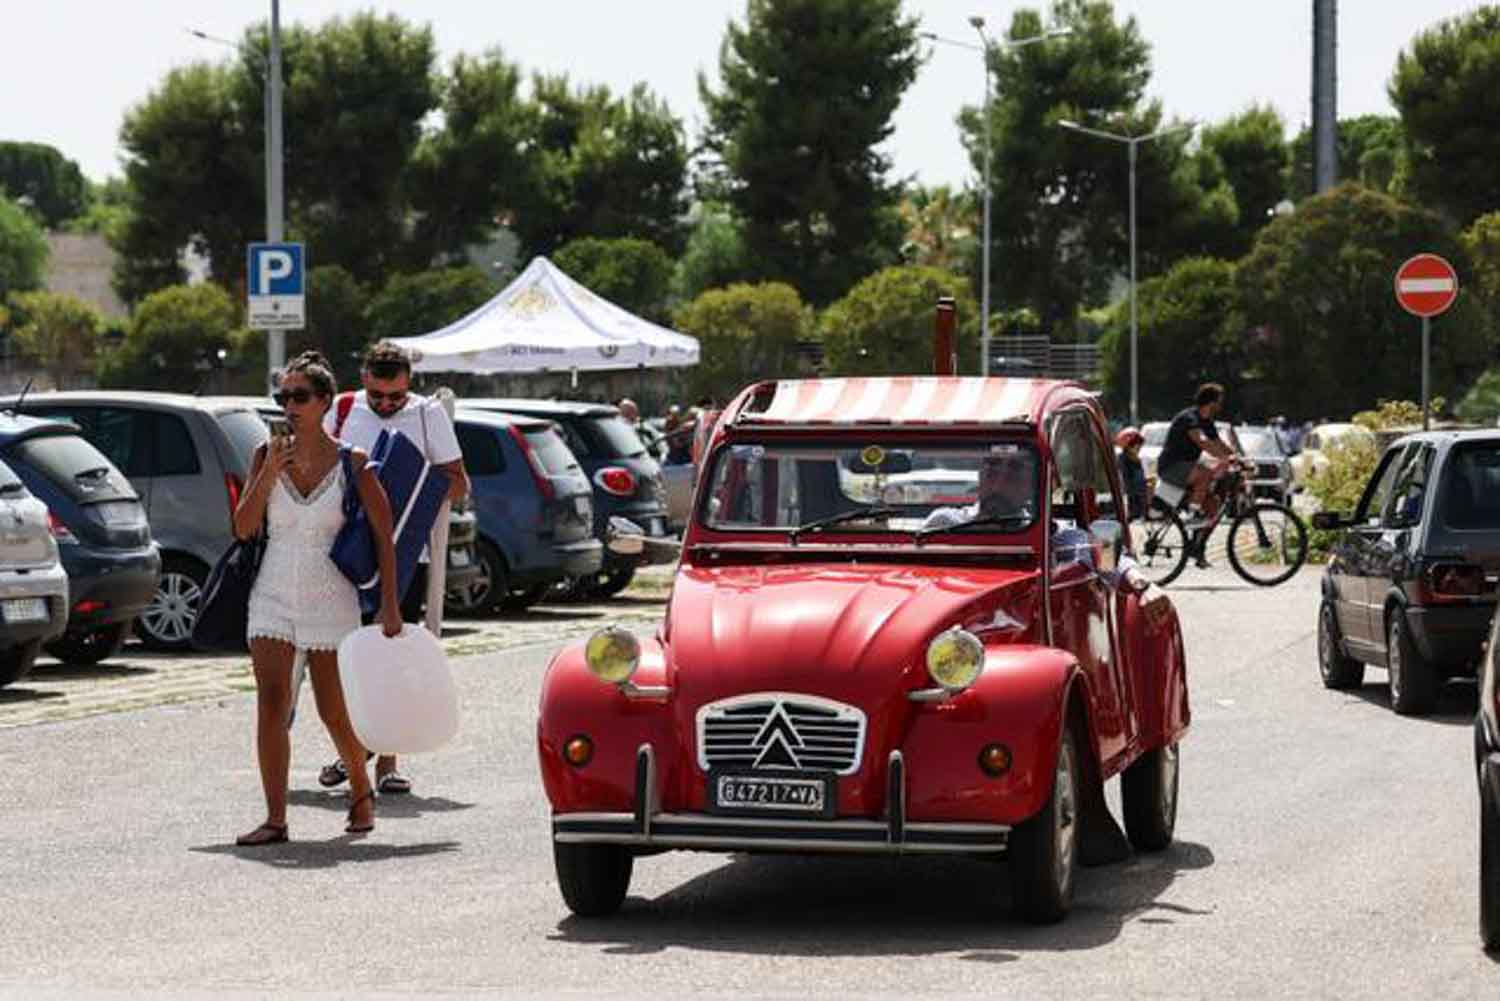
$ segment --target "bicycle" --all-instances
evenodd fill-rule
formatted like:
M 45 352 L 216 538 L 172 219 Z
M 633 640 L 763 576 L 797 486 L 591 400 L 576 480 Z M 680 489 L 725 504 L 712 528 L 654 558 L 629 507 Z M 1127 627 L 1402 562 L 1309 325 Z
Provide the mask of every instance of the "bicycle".
M 1303 566 L 1308 556 L 1308 534 L 1305 524 L 1287 503 L 1255 499 L 1245 467 L 1237 462 L 1216 478 L 1212 488 L 1222 501 L 1214 517 L 1206 521 L 1196 517 L 1190 528 L 1181 517 L 1187 510 L 1187 491 L 1160 481 L 1145 516 L 1131 521 L 1133 549 L 1142 574 L 1163 587 L 1181 575 L 1191 554 L 1204 549 L 1224 518 L 1232 518 L 1226 539 L 1226 550 L 1231 566 L 1241 578 L 1256 586 L 1274 586 L 1287 580 Z

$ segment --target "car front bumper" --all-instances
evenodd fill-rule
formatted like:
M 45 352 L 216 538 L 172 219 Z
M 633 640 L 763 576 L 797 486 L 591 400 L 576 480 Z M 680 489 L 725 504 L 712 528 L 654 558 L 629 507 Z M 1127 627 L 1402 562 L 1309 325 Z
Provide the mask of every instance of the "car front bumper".
M 555 842 L 624 844 L 643 849 L 688 849 L 729 852 L 752 851 L 823 852 L 875 854 L 935 853 L 965 855 L 1003 853 L 1007 848 L 1011 826 L 998 824 L 911 822 L 905 818 L 906 768 L 901 751 L 891 751 L 887 767 L 888 802 L 893 805 L 883 819 L 841 818 L 822 820 L 658 812 L 658 778 L 654 752 L 648 743 L 637 750 L 634 804 L 632 813 L 585 812 L 553 814 L 553 835 Z

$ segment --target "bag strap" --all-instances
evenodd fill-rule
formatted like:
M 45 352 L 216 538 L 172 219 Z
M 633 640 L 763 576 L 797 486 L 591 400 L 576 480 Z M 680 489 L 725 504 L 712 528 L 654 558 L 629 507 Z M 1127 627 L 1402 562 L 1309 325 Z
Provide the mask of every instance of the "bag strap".
M 355 401 L 355 395 L 353 391 L 347 391 L 338 395 L 336 402 L 336 421 L 333 438 L 341 438 L 344 425 Z

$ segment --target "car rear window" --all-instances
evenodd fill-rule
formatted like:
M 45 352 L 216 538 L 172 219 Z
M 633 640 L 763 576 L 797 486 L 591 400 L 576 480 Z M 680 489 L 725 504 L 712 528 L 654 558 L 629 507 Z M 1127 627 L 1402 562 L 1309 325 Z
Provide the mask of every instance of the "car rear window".
M 560 435 L 550 427 L 539 426 L 530 428 L 523 428 L 523 435 L 547 472 L 551 475 L 560 475 L 580 468 L 577 461 L 567 447 Z
M 591 453 L 602 458 L 641 457 L 646 455 L 645 447 L 636 431 L 620 416 L 602 416 L 589 418 L 579 422 L 583 435 L 588 439 Z
M 19 459 L 37 470 L 71 499 L 80 503 L 139 499 L 123 475 L 99 450 L 77 435 L 48 435 L 25 439 L 13 447 Z
M 1443 524 L 1449 528 L 1463 530 L 1481 530 L 1500 529 L 1500 441 L 1467 443 L 1456 446 L 1449 457 L 1441 494 Z
M 459 424 L 456 430 L 466 471 L 471 476 L 493 476 L 502 474 L 507 466 L 496 432 L 490 427 Z
M 223 412 L 217 415 L 218 423 L 225 433 L 234 451 L 246 469 L 250 467 L 255 449 L 268 440 L 269 432 L 265 422 L 259 415 L 247 410 Z

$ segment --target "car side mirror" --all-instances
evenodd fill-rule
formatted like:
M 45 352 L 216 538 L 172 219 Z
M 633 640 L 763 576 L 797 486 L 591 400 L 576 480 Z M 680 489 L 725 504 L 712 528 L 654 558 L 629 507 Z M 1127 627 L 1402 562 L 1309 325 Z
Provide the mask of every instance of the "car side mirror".
M 1116 572 L 1123 554 L 1124 544 L 1124 529 L 1120 522 L 1112 519 L 1103 518 L 1093 521 L 1089 528 L 1091 540 L 1100 550 L 1100 565 L 1096 568 L 1100 573 L 1109 574 Z
M 1335 531 L 1352 526 L 1353 521 L 1351 516 L 1339 512 L 1321 511 L 1314 514 L 1311 519 L 1312 528 L 1323 531 Z

